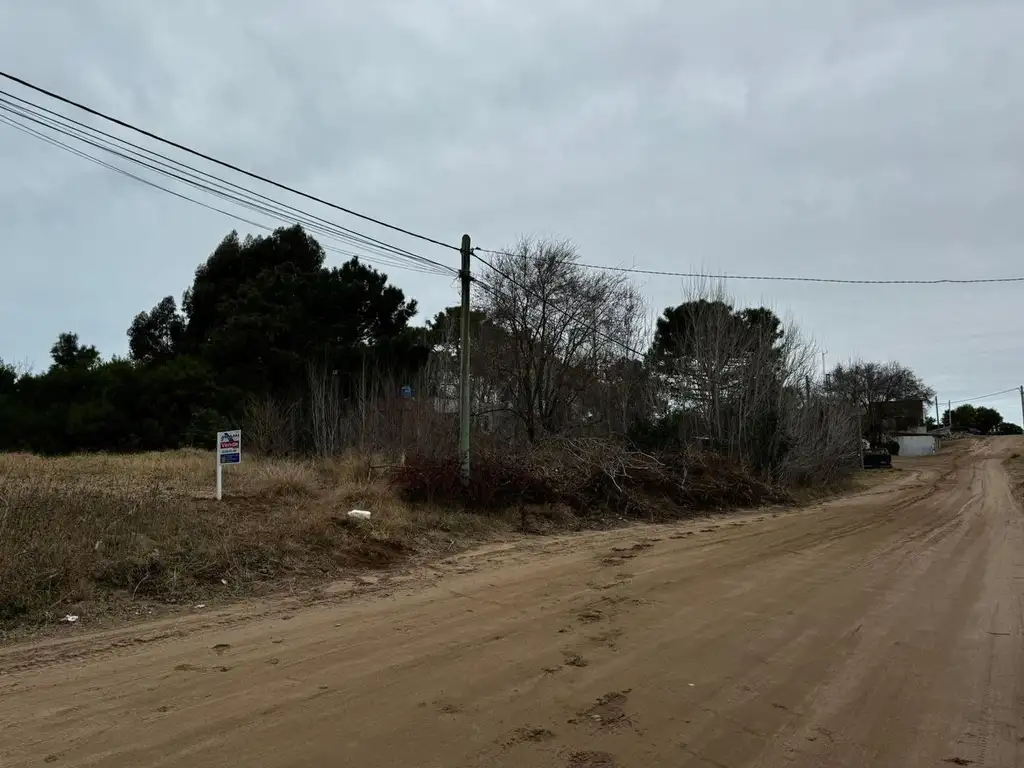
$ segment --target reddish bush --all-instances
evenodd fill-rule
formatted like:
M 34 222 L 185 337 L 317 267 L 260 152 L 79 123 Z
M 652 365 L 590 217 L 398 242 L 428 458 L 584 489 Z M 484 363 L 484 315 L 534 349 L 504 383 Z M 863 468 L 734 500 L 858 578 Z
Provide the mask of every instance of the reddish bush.
M 525 504 L 541 504 L 556 501 L 559 495 L 533 465 L 518 458 L 479 454 L 472 458 L 472 482 L 467 486 L 462 485 L 459 459 L 455 457 L 440 458 L 427 456 L 408 457 L 405 464 L 392 469 L 391 481 L 405 501 L 438 504 L 458 504 L 467 508 L 487 511 Z
M 608 440 L 551 441 L 526 455 L 475 455 L 469 487 L 461 485 L 458 458 L 414 457 L 392 472 L 391 481 L 407 501 L 459 506 L 486 511 L 532 504 L 561 503 L 583 516 L 615 514 L 619 516 L 658 519 L 675 518 L 703 510 L 744 507 L 787 500 L 785 494 L 728 459 L 712 452 L 682 450 L 657 456 L 633 450 L 622 444 Z

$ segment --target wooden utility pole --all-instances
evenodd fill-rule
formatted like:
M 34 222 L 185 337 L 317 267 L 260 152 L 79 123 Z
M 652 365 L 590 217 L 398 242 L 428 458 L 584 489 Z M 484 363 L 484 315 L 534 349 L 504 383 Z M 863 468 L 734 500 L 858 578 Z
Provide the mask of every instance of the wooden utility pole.
M 1021 385 L 1020 388 L 1021 403 L 1022 413 L 1022 427 L 1024 427 L 1024 385 Z
M 471 312 L 470 301 L 470 291 L 471 281 L 470 268 L 472 253 L 471 240 L 469 234 L 463 234 L 461 245 L 461 268 L 460 272 L 461 288 L 459 410 L 460 421 L 459 448 L 461 483 L 467 487 L 470 480 L 471 375 L 470 370 L 470 335 L 471 331 L 470 316 Z
M 859 459 L 860 469 L 863 470 L 866 468 L 865 463 L 865 453 L 863 445 L 864 440 L 863 433 L 863 415 L 858 413 L 856 421 L 856 448 Z

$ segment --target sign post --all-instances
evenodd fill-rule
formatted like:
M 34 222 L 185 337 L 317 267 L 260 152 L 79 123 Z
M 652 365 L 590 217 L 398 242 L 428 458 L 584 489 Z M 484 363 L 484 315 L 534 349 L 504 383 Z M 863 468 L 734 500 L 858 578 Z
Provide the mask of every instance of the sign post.
M 241 460 L 241 429 L 235 429 L 217 433 L 216 497 L 218 501 L 222 500 L 223 490 L 223 465 L 228 464 L 239 464 Z

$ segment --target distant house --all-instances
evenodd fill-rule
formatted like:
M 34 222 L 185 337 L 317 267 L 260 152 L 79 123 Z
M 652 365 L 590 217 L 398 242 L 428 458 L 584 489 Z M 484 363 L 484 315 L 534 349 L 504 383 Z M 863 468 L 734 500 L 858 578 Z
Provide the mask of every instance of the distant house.
M 894 435 L 898 433 L 924 431 L 925 401 L 919 399 L 909 400 L 875 402 L 862 411 L 862 426 L 863 434 L 873 444 L 880 444 L 884 435 Z
M 890 433 L 889 437 L 897 442 L 900 447 L 899 455 L 903 457 L 914 457 L 932 455 L 938 452 L 941 442 L 939 437 L 933 433 L 929 433 L 923 429 L 919 431 L 912 431 L 896 433 Z
M 886 432 L 915 431 L 924 425 L 925 401 L 918 399 L 872 403 L 867 413 L 869 422 Z

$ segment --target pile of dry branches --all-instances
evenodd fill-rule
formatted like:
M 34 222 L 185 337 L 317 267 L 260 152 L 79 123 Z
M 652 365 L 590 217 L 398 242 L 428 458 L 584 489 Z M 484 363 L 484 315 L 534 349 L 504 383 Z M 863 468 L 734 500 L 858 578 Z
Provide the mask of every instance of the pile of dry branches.
M 621 516 L 655 519 L 675 518 L 706 510 L 752 506 L 786 500 L 786 495 L 724 456 L 694 448 L 654 453 L 640 451 L 621 441 L 591 438 L 553 441 L 546 446 L 551 464 L 557 467 L 554 483 L 563 501 L 581 514 L 598 514 L 611 512 Z
M 602 438 L 551 439 L 521 454 L 485 454 L 475 458 L 472 483 L 466 488 L 459 482 L 459 463 L 453 458 L 410 457 L 406 464 L 393 470 L 391 480 L 406 500 L 455 505 L 487 512 L 534 504 L 565 504 L 582 517 L 617 516 L 655 520 L 683 517 L 702 511 L 749 506 L 787 501 L 787 495 L 724 456 L 691 448 L 658 454 L 639 451 L 624 441 Z

